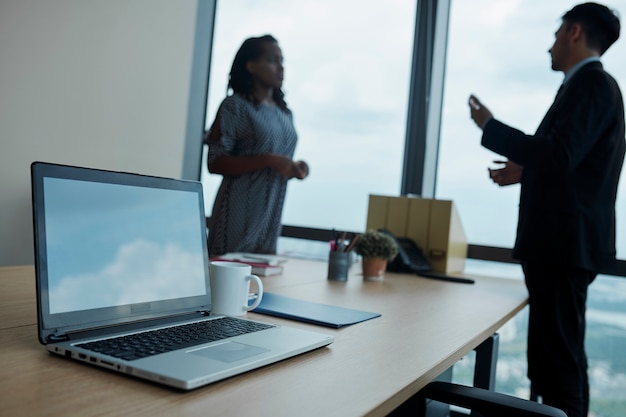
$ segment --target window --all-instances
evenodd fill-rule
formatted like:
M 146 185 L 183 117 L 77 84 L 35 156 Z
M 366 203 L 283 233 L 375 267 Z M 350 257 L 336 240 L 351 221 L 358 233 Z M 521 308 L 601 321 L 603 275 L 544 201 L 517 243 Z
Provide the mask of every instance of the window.
M 528 133 L 533 133 L 552 102 L 564 75 L 551 70 L 549 50 L 554 40 L 554 34 L 561 22 L 560 16 L 572 7 L 572 1 L 556 1 L 526 0 L 511 2 L 483 0 L 479 2 L 452 2 L 450 17 L 446 77 L 437 181 L 437 198 L 455 199 L 470 243 L 512 248 L 517 220 L 518 186 L 499 187 L 488 180 L 487 167 L 500 157 L 480 147 L 480 131 L 470 118 L 467 103 L 468 96 L 473 92 L 501 120 Z M 621 52 L 626 41 L 622 36 L 602 58 L 606 70 L 626 88 L 626 55 Z M 618 198 L 618 257 L 622 259 L 626 258 L 626 171 L 622 176 Z M 621 13 L 626 13 L 626 1 L 613 2 Z
M 269 33 L 278 39 L 285 59 L 285 97 L 294 114 L 295 127 L 300 135 L 295 158 L 307 161 L 310 167 L 310 176 L 303 181 L 290 180 L 283 215 L 283 224 L 308 227 L 359 231 L 365 227 L 368 194 L 395 195 L 399 193 L 405 132 L 416 3 L 411 1 L 362 2 L 351 0 L 249 2 L 244 0 L 218 1 L 217 9 L 208 103 L 207 128 L 212 122 L 219 104 L 225 96 L 229 70 L 234 55 L 245 38 Z M 208 216 L 221 178 L 209 174 L 204 160 L 202 170 Z

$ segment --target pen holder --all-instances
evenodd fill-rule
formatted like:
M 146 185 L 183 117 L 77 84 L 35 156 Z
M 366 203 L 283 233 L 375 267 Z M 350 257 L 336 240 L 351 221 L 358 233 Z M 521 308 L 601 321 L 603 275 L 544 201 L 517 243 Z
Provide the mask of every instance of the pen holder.
M 348 277 L 348 272 L 350 265 L 350 252 L 341 252 L 331 251 L 329 255 L 328 272 L 328 280 L 339 281 L 347 281 Z

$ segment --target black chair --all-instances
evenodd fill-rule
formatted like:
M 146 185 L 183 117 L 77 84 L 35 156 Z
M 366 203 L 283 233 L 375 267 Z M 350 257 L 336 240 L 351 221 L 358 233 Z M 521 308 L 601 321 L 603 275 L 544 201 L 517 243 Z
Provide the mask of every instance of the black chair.
M 420 391 L 419 416 L 426 416 L 426 404 L 428 399 L 451 405 L 455 405 L 472 411 L 472 416 L 495 417 L 568 417 L 563 411 L 554 407 L 488 390 L 445 382 L 436 381 L 430 383 Z

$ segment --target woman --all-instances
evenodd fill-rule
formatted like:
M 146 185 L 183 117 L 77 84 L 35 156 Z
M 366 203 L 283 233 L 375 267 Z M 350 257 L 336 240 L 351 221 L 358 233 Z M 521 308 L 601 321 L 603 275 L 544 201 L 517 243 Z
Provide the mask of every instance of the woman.
M 215 200 L 209 228 L 209 255 L 214 256 L 230 252 L 275 253 L 277 240 L 280 232 L 282 210 L 286 191 L 287 181 L 292 178 L 304 179 L 308 174 L 308 167 L 305 161 L 292 161 L 297 138 L 290 111 L 285 103 L 282 88 L 283 76 L 282 53 L 275 38 L 267 35 L 260 37 L 247 39 L 236 54 L 230 73 L 228 88 L 234 93 L 226 97 L 220 106 L 215 120 L 208 133 L 206 140 L 209 146 L 208 161 L 208 172 L 222 175 L 223 179 Z

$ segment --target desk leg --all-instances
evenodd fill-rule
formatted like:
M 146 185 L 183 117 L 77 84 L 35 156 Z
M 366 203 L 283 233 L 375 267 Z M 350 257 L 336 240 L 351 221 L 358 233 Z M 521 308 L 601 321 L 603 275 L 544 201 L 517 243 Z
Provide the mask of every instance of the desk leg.
M 490 390 L 495 390 L 496 371 L 496 367 L 499 349 L 499 335 L 495 333 L 487 339 L 476 348 L 473 386 Z M 394 417 L 408 415 L 408 409 L 414 414 L 417 409 L 417 415 L 420 416 L 430 417 L 443 415 L 452 417 L 459 416 L 467 416 L 467 414 L 458 413 L 449 409 L 449 405 L 433 401 L 427 400 L 422 397 L 418 393 L 397 410 L 399 414 L 390 414 Z M 450 382 L 452 375 L 452 368 L 451 368 L 435 380 L 442 380 Z
M 496 332 L 475 349 L 476 353 L 476 358 L 474 372 L 474 381 L 473 386 L 493 391 L 495 389 L 496 367 L 499 349 L 499 336 Z

